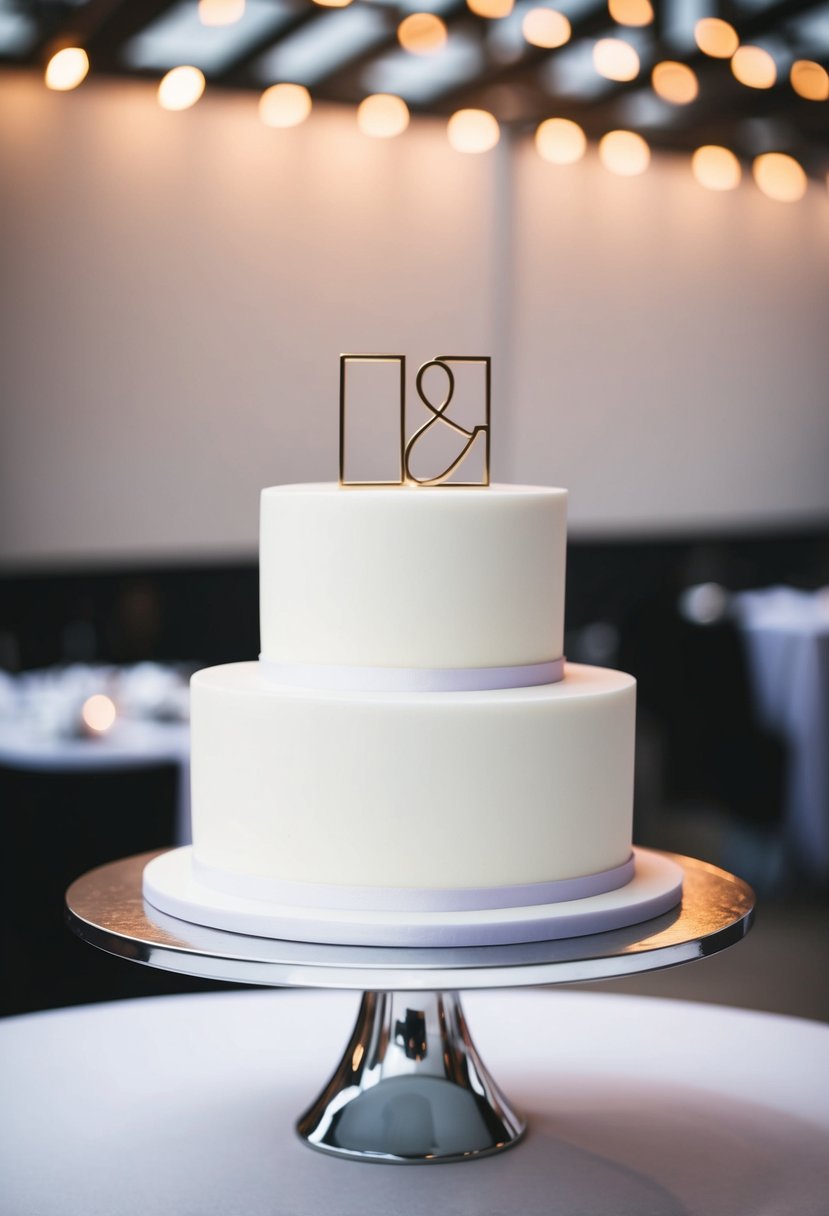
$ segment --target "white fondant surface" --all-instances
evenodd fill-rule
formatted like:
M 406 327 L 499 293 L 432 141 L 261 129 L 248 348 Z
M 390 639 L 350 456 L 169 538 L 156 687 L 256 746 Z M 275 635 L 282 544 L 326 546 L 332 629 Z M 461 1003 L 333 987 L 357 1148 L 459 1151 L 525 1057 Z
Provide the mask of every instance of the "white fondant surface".
M 653 918 L 674 908 L 681 898 L 682 870 L 671 858 L 643 849 L 635 849 L 636 868 L 633 880 L 618 890 L 578 900 L 519 908 L 488 909 L 481 911 L 437 912 L 348 910 L 271 904 L 224 893 L 198 882 L 193 872 L 191 847 L 182 847 L 157 856 L 145 866 L 143 886 L 145 899 L 162 912 L 194 923 L 245 934 L 289 940 L 348 945 L 425 947 L 499 945 L 574 937 L 613 930 Z
M 334 693 L 273 688 L 264 681 L 256 662 L 204 669 L 192 677 L 193 838 L 196 855 L 206 866 L 287 881 L 362 886 L 434 888 L 490 887 L 574 878 L 624 864 L 631 849 L 635 681 L 619 671 L 568 664 L 562 682 L 540 687 L 459 693 Z
M 333 484 L 275 486 L 262 492 L 260 543 L 260 616 L 263 657 L 281 663 L 405 667 L 492 667 L 533 664 L 562 657 L 566 534 L 566 490 L 542 487 L 492 486 L 478 489 L 343 487 Z

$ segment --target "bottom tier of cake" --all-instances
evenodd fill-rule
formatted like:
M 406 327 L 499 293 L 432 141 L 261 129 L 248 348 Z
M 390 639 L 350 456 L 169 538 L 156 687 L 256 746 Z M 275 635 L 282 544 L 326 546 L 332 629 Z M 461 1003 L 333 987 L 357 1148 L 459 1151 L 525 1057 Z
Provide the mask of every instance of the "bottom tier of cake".
M 537 687 L 469 693 L 330 693 L 269 686 L 256 662 L 203 669 L 192 680 L 192 788 L 193 858 L 201 881 L 234 894 L 279 899 L 306 883 L 306 895 L 324 899 L 326 885 L 337 889 L 333 906 L 373 906 L 440 907 L 446 894 L 460 906 L 505 906 L 538 902 L 545 897 L 568 899 L 620 887 L 630 878 L 635 701 L 635 680 L 617 671 L 569 664 L 562 682 Z

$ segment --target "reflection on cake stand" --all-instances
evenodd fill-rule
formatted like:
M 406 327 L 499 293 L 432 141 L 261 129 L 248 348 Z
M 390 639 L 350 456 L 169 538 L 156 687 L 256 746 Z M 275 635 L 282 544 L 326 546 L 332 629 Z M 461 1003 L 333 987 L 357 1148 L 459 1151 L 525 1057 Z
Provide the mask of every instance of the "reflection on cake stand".
M 525 1131 L 524 1121 L 511 1108 L 479 1058 L 467 1028 L 458 992 L 463 989 L 528 986 L 602 979 L 673 966 L 709 956 L 739 941 L 750 928 L 754 903 L 753 891 L 740 879 L 706 863 L 670 854 L 683 870 L 683 903 L 658 917 L 629 927 L 579 937 L 511 945 L 431 948 L 349 946 L 285 941 L 202 927 L 157 911 L 142 898 L 142 876 L 145 864 L 156 854 L 148 853 L 106 865 L 79 878 L 66 892 L 68 925 L 83 940 L 110 953 L 165 970 L 212 979 L 252 984 L 364 990 L 355 1028 L 342 1059 L 327 1086 L 298 1123 L 298 1131 L 311 1147 L 353 1159 L 403 1163 L 452 1161 L 483 1156 L 515 1145 Z

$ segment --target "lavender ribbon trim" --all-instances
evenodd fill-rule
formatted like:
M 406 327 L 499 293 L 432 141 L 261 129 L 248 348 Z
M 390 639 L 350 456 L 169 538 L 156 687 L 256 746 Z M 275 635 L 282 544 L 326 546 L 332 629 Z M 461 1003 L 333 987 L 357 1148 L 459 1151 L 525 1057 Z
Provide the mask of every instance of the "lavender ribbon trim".
M 208 865 L 192 855 L 193 875 L 197 882 L 225 894 L 268 903 L 280 907 L 322 908 L 354 911 L 452 912 L 525 907 L 567 902 L 610 892 L 625 886 L 634 876 L 635 862 L 633 854 L 622 865 L 597 873 L 574 878 L 535 883 L 482 888 L 433 889 L 380 887 L 357 887 L 285 881 L 256 875 L 242 875 Z
M 482 691 L 547 685 L 561 681 L 564 675 L 564 658 L 526 665 L 478 668 L 409 668 L 291 663 L 282 663 L 260 656 L 260 666 L 266 681 L 275 686 L 327 691 L 370 692 L 459 692 Z

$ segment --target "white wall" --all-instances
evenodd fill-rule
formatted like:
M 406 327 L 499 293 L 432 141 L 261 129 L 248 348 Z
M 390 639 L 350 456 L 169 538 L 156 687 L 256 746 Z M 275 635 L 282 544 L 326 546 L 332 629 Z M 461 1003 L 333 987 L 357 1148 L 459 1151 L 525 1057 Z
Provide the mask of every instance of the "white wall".
M 571 490 L 571 516 L 582 531 L 607 532 L 771 525 L 829 516 L 829 195 L 816 184 L 796 206 L 770 202 L 748 180 L 733 194 L 713 194 L 695 185 L 686 158 L 657 157 L 647 175 L 633 180 L 612 177 L 592 154 L 575 172 L 542 162 L 529 142 L 523 142 L 515 159 L 516 233 L 512 328 L 515 403 L 510 469 L 529 481 L 563 481 Z
M 253 97 L 209 94 L 193 110 L 176 116 L 159 111 L 150 85 L 90 81 L 72 95 L 53 95 L 32 75 L 0 74 L 0 558 L 6 566 L 62 561 L 253 554 L 256 542 L 258 489 L 266 483 L 336 476 L 336 359 L 341 350 L 401 350 L 418 362 L 443 349 L 492 353 L 495 361 L 495 474 L 503 479 L 553 481 L 571 486 L 574 531 L 644 530 L 829 517 L 829 355 L 825 333 L 829 298 L 829 198 L 816 185 L 798 206 L 774 205 L 747 185 L 734 196 L 709 196 L 691 182 L 685 162 L 662 160 L 638 181 L 611 178 L 592 159 L 564 171 L 540 162 L 528 143 L 476 159 L 451 153 L 439 122 L 418 121 L 396 142 L 360 138 L 350 110 L 317 110 L 303 128 L 279 133 L 260 126 Z
M 0 506 L 6 560 L 96 555 L 254 552 L 260 487 L 277 481 L 336 478 L 338 356 L 341 351 L 402 351 L 422 360 L 449 346 L 461 351 L 491 350 L 492 160 L 454 156 L 431 124 L 418 124 L 403 140 L 384 142 L 358 136 L 351 111 L 330 108 L 298 131 L 275 132 L 260 125 L 252 96 L 207 96 L 194 110 L 180 114 L 161 112 L 149 85 L 92 83 L 70 95 L 50 94 L 34 77 L 0 76 L 0 201 L 3 284 L 0 318 L 0 400 L 3 404 Z

